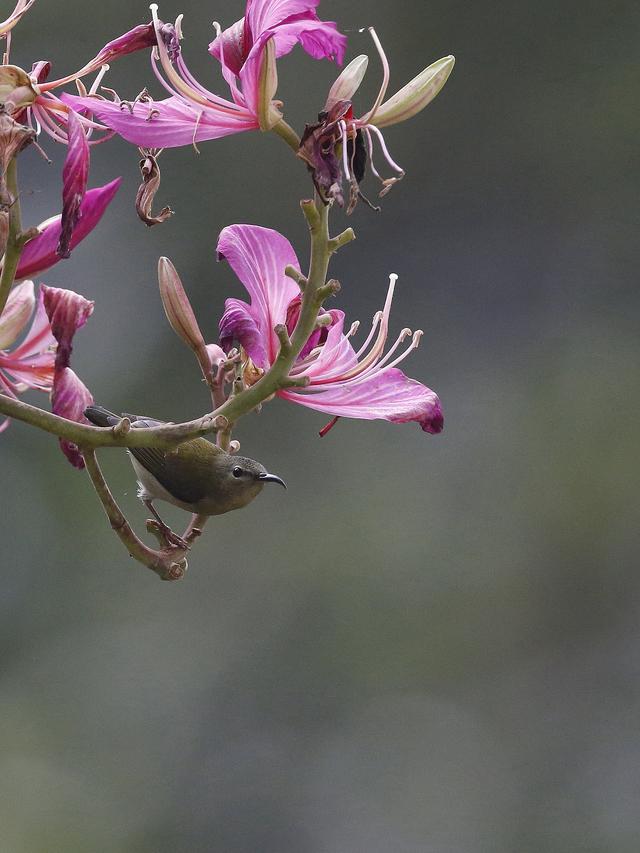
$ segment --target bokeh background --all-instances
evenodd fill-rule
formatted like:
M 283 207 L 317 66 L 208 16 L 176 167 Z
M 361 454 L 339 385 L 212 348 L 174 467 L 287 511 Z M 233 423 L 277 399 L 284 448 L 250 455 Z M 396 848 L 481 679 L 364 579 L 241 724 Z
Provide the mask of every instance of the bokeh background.
M 289 491 L 270 490 L 245 511 L 214 520 L 195 550 L 186 580 L 169 585 L 130 560 L 110 530 L 85 475 L 71 470 L 50 437 L 16 423 L 2 437 L 2 590 L 0 604 L 0 851 L 19 853 L 634 853 L 640 848 L 640 585 L 638 569 L 638 113 L 640 9 L 634 2 L 491 2 L 366 0 L 348 5 L 326 0 L 320 11 L 350 33 L 349 57 L 365 51 L 373 58 L 359 105 L 364 112 L 379 82 L 379 68 L 363 26 L 375 25 L 388 54 L 396 88 L 437 57 L 453 52 L 459 61 L 445 90 L 420 117 L 387 132 L 387 143 L 408 174 L 375 215 L 361 205 L 350 220 L 334 215 L 334 230 L 353 224 L 359 240 L 339 253 L 331 272 L 344 283 L 339 306 L 366 323 L 382 303 L 390 270 L 401 275 L 392 323 L 424 327 L 427 334 L 406 370 L 441 393 L 447 421 L 442 436 L 426 436 L 414 425 L 342 421 L 323 441 L 316 436 L 326 417 L 277 400 L 240 424 L 242 448 L 287 479 Z M 177 215 L 151 231 L 136 220 L 137 151 L 117 139 L 93 151 L 91 185 L 124 175 L 123 187 L 98 230 L 43 279 L 96 299 L 95 315 L 75 339 L 74 366 L 104 405 L 170 419 L 194 418 L 209 404 L 194 362 L 164 321 L 154 273 L 159 254 L 174 259 L 211 341 L 225 296 L 243 294 L 229 269 L 213 260 L 217 233 L 227 223 L 250 222 L 278 228 L 291 239 L 304 262 L 308 247 L 297 201 L 309 193 L 307 176 L 278 138 L 255 133 L 163 154 L 160 204 L 171 203 Z M 145 2 L 38 4 L 15 32 L 12 61 L 28 68 L 35 59 L 50 58 L 57 76 L 78 67 L 112 37 L 149 18 Z M 297 51 L 278 67 L 287 117 L 300 129 L 320 108 L 336 70 Z M 242 3 L 163 3 L 165 20 L 185 11 L 185 56 L 204 81 L 223 87 L 206 49 L 214 16 L 227 25 L 242 15 Z M 30 150 L 21 162 L 25 222 L 36 223 L 58 211 L 63 150 L 44 139 L 52 167 Z M 125 453 L 106 450 L 101 457 L 116 496 L 140 530 L 145 517 Z M 130 98 L 146 83 L 159 95 L 145 56 L 132 56 L 113 66 L 109 83 Z M 177 526 L 185 515 L 163 508 Z

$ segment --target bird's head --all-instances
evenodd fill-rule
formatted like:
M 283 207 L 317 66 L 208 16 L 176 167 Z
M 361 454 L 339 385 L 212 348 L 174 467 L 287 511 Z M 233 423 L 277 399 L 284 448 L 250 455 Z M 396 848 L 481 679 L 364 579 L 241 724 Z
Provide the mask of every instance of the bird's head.
M 249 458 L 225 454 L 216 459 L 216 484 L 219 490 L 225 494 L 228 509 L 240 508 L 248 504 L 259 494 L 266 483 L 278 483 L 286 489 L 286 484 L 279 476 L 269 473 L 261 463 Z

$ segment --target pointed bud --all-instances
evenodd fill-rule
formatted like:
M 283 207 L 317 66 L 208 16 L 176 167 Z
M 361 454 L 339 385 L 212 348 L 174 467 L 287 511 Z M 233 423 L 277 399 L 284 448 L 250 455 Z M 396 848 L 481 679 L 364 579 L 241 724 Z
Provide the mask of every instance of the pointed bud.
M 423 71 L 388 100 L 379 107 L 372 118 L 371 123 L 380 128 L 404 121 L 415 115 L 427 106 L 436 96 L 444 86 L 453 68 L 455 61 L 454 56 L 447 56 L 435 62 Z
M 276 62 L 276 50 L 274 38 L 269 38 L 264 47 L 258 85 L 258 120 L 261 131 L 271 130 L 276 123 L 282 118 L 282 114 L 273 103 L 273 98 L 277 90 L 278 80 Z
M 355 93 L 358 89 L 363 79 L 367 69 L 368 63 L 368 57 L 365 55 L 360 55 L 353 59 L 338 77 L 333 84 L 328 94 L 326 103 L 324 108 L 327 112 L 337 103 L 344 100 L 351 101 Z
M 0 66 L 0 104 L 4 105 L 5 110 L 10 114 L 14 113 L 32 104 L 35 100 L 37 94 L 27 73 L 19 67 L 11 65 Z
M 158 264 L 158 276 L 161 299 L 168 320 L 175 333 L 197 354 L 204 353 L 208 362 L 205 343 L 194 313 L 177 271 L 171 261 L 165 257 L 160 257 Z

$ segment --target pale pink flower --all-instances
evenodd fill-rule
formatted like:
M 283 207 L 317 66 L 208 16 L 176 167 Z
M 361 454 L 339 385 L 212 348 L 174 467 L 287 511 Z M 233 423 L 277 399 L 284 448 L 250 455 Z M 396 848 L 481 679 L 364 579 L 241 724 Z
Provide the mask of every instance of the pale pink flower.
M 356 353 L 349 339 L 358 329 L 356 322 L 344 333 L 344 312 L 334 309 L 320 314 L 318 327 L 312 334 L 291 371 L 290 376 L 309 380 L 306 387 L 278 391 L 279 396 L 305 406 L 337 416 L 367 419 L 381 418 L 398 423 L 416 420 L 424 431 L 434 434 L 443 430 L 443 418 L 440 402 L 435 392 L 404 374 L 397 367 L 418 345 L 422 332 L 403 329 L 386 353 L 390 311 L 397 276 L 391 274 L 389 288 L 383 309 L 374 316 L 372 327 L 363 344 Z M 220 323 L 220 343 L 226 351 L 236 342 L 240 344 L 255 367 L 263 371 L 269 369 L 278 355 L 279 343 L 273 327 L 283 323 L 292 334 L 300 311 L 299 287 L 283 272 L 289 264 L 299 271 L 298 261 L 290 242 L 276 231 L 256 226 L 235 225 L 223 229 L 218 244 L 218 255 L 228 261 L 249 293 L 250 305 L 238 299 L 228 299 Z M 402 351 L 401 346 L 409 337 L 411 341 Z

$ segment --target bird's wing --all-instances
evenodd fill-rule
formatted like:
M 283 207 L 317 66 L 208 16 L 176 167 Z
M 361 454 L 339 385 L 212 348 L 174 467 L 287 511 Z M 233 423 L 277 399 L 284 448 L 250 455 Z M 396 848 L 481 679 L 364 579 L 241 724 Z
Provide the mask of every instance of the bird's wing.
M 168 451 L 152 448 L 130 448 L 131 453 L 167 491 L 180 501 L 190 504 L 196 503 L 207 495 L 209 482 L 213 472 L 212 462 L 215 456 L 224 452 L 215 445 L 203 438 L 199 438 Z

